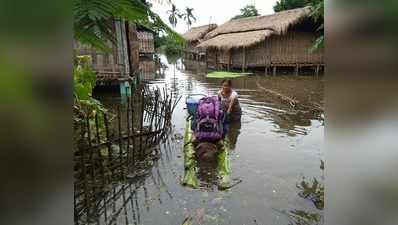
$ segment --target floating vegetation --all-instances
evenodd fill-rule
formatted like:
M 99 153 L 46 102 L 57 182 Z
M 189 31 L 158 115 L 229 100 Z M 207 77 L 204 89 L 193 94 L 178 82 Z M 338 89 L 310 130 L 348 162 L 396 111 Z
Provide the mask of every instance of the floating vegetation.
M 253 74 L 251 73 L 242 73 L 236 72 L 218 71 L 213 71 L 215 72 L 211 72 L 206 75 L 207 78 L 221 78 L 219 79 L 228 78 L 235 78 L 247 76 Z

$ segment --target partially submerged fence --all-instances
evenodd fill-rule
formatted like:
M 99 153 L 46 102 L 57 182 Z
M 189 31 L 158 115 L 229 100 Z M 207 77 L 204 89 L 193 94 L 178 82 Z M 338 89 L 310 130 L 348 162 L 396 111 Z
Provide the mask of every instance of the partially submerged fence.
M 75 129 L 76 143 L 74 154 L 75 165 L 74 170 L 75 181 L 74 206 L 75 224 L 100 223 L 98 219 L 101 212 L 106 214 L 107 204 L 110 200 L 106 198 L 109 189 L 117 183 L 131 179 L 138 179 L 143 176 L 151 166 L 153 161 L 159 158 L 158 144 L 166 139 L 170 130 L 172 112 L 180 99 L 168 93 L 166 88 L 161 89 L 157 88 L 151 89 L 146 87 L 139 90 L 133 95 L 127 99 L 125 105 L 120 105 L 114 113 L 101 113 L 93 112 L 84 117 Z M 132 192 L 130 186 L 128 191 Z M 118 196 L 117 192 L 112 194 Z M 124 194 L 125 189 L 122 188 Z

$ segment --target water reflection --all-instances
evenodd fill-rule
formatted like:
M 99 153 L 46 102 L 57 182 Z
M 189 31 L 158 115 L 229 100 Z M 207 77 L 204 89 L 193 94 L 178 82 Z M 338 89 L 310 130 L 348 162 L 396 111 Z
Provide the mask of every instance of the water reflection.
M 90 208 L 85 210 L 89 214 L 80 214 L 78 210 L 75 215 L 75 224 L 122 224 L 129 225 L 133 224 L 137 225 L 141 224 L 145 224 L 145 218 L 142 217 L 143 212 L 150 212 L 152 204 L 157 204 L 162 205 L 165 201 L 169 201 L 174 198 L 163 178 L 165 172 L 160 170 L 161 166 L 159 164 L 164 164 L 164 160 L 171 157 L 172 151 L 172 138 L 167 138 L 159 147 L 158 151 L 163 154 L 168 156 L 164 158 L 161 157 L 159 161 L 151 161 L 150 165 L 141 176 L 137 176 L 132 179 L 122 179 L 118 177 L 113 180 L 110 185 L 102 187 L 96 187 L 102 190 L 98 196 L 89 204 Z M 83 195 L 74 200 L 76 202 L 82 202 Z M 80 192 L 79 190 L 75 189 L 75 192 Z
M 233 122 L 229 124 L 229 129 L 227 134 L 226 137 L 228 140 L 229 144 L 229 148 L 231 151 L 235 149 L 237 141 L 241 131 L 241 127 L 242 125 L 240 121 L 238 122 Z
M 299 190 L 298 195 L 302 198 L 312 202 L 316 209 L 312 210 L 294 209 L 289 211 L 285 213 L 290 219 L 289 225 L 320 225 L 324 224 L 324 218 L 323 214 L 324 204 L 324 185 L 315 178 L 312 179 L 312 181 L 309 181 L 304 178 L 296 185 Z M 320 168 L 323 172 L 324 168 L 324 163 L 322 160 Z

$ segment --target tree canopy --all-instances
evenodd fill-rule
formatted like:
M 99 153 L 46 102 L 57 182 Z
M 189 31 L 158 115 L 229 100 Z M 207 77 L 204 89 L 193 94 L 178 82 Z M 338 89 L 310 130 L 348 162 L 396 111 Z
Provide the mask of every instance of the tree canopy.
M 248 17 L 258 16 L 261 14 L 259 14 L 257 9 L 256 9 L 255 5 L 250 4 L 248 5 L 247 5 L 241 9 L 240 10 L 241 14 L 235 16 L 231 19 L 236 19 Z
M 307 6 L 311 1 L 312 0 L 278 0 L 274 6 L 274 8 L 273 6 L 275 12 L 278 12 L 291 9 L 300 8 Z

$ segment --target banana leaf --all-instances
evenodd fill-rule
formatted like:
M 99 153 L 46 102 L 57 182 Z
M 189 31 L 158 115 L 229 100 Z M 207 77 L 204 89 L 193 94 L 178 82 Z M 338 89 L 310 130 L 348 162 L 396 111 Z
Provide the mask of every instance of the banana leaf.
M 188 120 L 186 127 L 184 141 L 184 176 L 182 184 L 196 189 L 199 185 L 199 181 L 197 175 L 198 167 L 197 162 L 195 156 L 195 147 L 193 143 L 193 132 L 191 128 L 191 120 Z M 222 147 L 217 157 L 217 176 L 219 180 L 218 183 L 218 187 L 221 191 L 227 189 L 231 187 L 231 168 L 229 154 L 229 142 L 227 137 L 223 140 L 219 141 L 218 145 Z
M 191 120 L 188 120 L 187 123 L 185 132 L 184 143 L 184 177 L 182 183 L 184 185 L 196 188 L 199 186 L 199 182 L 197 176 L 196 176 L 198 168 L 197 167 L 197 163 L 195 159 L 195 148 L 193 142 L 193 133 L 191 127 Z
M 231 168 L 229 154 L 229 143 L 227 138 L 224 138 L 226 139 L 220 141 L 220 146 L 223 146 L 218 155 L 217 162 L 217 171 L 219 180 L 218 184 L 218 188 L 222 190 L 228 189 L 231 185 L 231 177 L 230 179 L 231 172 Z

